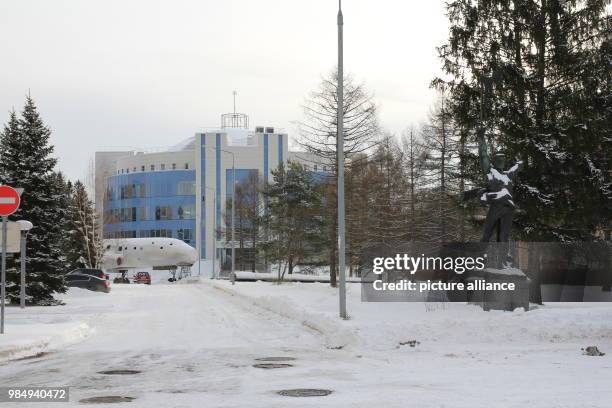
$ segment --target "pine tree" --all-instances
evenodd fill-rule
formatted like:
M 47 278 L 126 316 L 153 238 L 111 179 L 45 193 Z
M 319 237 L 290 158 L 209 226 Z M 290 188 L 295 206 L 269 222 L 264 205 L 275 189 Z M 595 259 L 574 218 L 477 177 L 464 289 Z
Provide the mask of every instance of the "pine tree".
M 455 0 L 446 5 L 451 26 L 449 41 L 438 50 L 445 72 L 451 79 L 435 79 L 434 84 L 444 84 L 452 93 L 453 116 L 462 129 L 472 129 L 471 141 L 478 126 L 485 127 L 490 146 L 505 149 L 509 158 L 522 159 L 526 164 L 515 190 L 517 203 L 524 210 L 517 218 L 520 236 L 531 239 L 571 241 L 596 238 L 597 231 L 610 230 L 612 215 L 612 190 L 609 152 L 612 148 L 610 120 L 612 109 L 610 62 L 612 29 L 607 0 L 596 0 L 585 2 L 564 2 L 557 0 L 497 0 L 485 1 Z M 479 176 L 474 175 L 473 182 L 478 182 Z
M 53 172 L 57 160 L 52 157 L 53 149 L 49 142 L 51 132 L 44 124 L 31 97 L 27 96 L 21 119 L 13 111 L 0 137 L 0 183 L 24 188 L 19 210 L 11 216 L 11 220 L 24 219 L 33 223 L 34 227 L 29 233 L 26 264 L 27 270 L 27 282 L 26 293 L 28 302 L 38 304 L 53 304 L 53 293 L 65 291 L 62 275 L 65 271 L 65 265 L 61 258 L 62 254 L 63 226 L 66 207 L 66 187 L 63 177 Z M 19 258 L 10 260 L 7 264 L 7 296 L 13 303 L 19 300 Z
M 291 274 L 294 267 L 303 261 L 319 253 L 322 248 L 322 238 L 324 234 L 322 196 L 312 174 L 300 164 L 295 162 L 289 162 L 287 170 L 282 163 L 273 173 L 273 183 L 267 186 L 264 194 L 268 201 L 268 208 L 266 225 L 268 232 L 264 246 L 269 261 L 279 262 L 279 281 L 283 278 L 285 272 Z
M 102 251 L 102 246 L 99 234 L 98 222 L 92 201 L 90 200 L 84 184 L 80 181 L 76 181 L 73 186 L 68 182 L 68 188 L 70 192 L 69 203 L 67 218 L 67 225 L 65 233 L 67 237 L 65 251 L 66 256 L 67 268 L 71 270 L 77 268 L 97 268 L 101 259 Z

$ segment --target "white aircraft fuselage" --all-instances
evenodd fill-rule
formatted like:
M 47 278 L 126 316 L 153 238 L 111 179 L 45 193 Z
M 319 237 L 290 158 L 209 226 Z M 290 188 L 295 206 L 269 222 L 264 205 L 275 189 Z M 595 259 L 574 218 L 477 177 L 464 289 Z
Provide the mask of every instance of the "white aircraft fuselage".
M 172 269 L 184 266 L 191 266 L 197 261 L 197 250 L 180 240 L 171 238 L 127 238 L 125 239 L 111 239 L 103 240 L 104 251 L 103 260 L 103 268 L 109 270 L 123 270 L 139 268 Z

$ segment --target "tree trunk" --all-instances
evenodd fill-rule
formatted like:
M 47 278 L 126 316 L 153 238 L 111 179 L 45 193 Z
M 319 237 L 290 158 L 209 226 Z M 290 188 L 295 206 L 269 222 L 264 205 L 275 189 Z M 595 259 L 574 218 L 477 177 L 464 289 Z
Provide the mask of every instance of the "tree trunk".
M 545 87 L 546 45 L 546 26 L 547 0 L 542 0 L 541 7 L 541 11 L 539 17 L 539 22 L 535 37 L 536 46 L 538 51 L 537 60 L 537 81 L 536 104 L 535 120 L 536 122 L 537 130 L 540 134 L 544 133 L 545 103 Z
M 446 120 L 444 103 L 444 99 L 442 97 L 441 103 L 442 103 L 440 112 L 442 145 L 441 150 L 440 186 L 440 194 L 439 201 L 440 219 L 441 237 L 440 241 L 443 242 L 446 240 L 446 221 L 444 211 L 444 204 L 446 196 L 446 174 L 445 170 L 446 158 L 446 147 L 447 143 L 446 130 Z

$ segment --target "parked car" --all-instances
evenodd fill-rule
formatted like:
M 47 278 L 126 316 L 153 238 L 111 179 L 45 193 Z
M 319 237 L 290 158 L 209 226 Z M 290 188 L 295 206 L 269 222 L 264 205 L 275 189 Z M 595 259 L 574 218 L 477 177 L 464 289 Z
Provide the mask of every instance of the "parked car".
M 86 289 L 94 291 L 98 291 L 108 293 L 110 292 L 110 284 L 109 280 L 100 278 L 94 275 L 77 273 L 73 271 L 65 276 L 65 282 L 66 286 L 71 287 L 77 287 Z
M 100 269 L 82 268 L 78 268 L 68 273 L 71 274 L 75 274 L 88 275 L 95 276 L 101 279 L 108 279 L 109 277 L 108 275 L 104 273 L 105 272 Z
M 151 278 L 149 273 L 147 272 L 139 272 L 134 276 L 133 281 L 135 283 L 141 283 L 150 285 L 151 283 Z
M 113 281 L 113 283 L 122 283 L 129 284 L 130 282 L 129 278 L 127 276 L 127 271 L 122 271 L 120 276 L 115 277 Z

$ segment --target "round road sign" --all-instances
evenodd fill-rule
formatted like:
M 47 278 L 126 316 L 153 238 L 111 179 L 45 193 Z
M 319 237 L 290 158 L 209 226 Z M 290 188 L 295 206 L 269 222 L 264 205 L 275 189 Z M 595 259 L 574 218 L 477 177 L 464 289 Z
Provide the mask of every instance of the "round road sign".
M 20 204 L 20 200 L 19 193 L 13 188 L 9 186 L 0 186 L 0 216 L 7 216 L 12 214 L 18 209 Z

